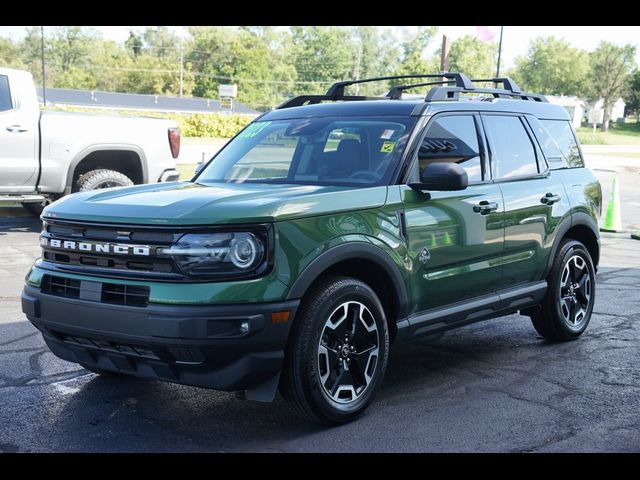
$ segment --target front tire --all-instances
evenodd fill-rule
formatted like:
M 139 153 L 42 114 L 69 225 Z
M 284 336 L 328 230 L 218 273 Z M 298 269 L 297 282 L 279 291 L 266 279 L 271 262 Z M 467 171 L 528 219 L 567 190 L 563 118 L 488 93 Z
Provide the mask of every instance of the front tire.
M 92 190 L 133 185 L 133 181 L 128 177 L 122 173 L 117 171 L 106 169 L 96 169 L 80 175 L 76 182 L 76 191 L 88 191 Z
M 561 243 L 547 280 L 548 286 L 545 297 L 540 307 L 531 316 L 532 323 L 537 332 L 546 339 L 553 341 L 567 341 L 577 339 L 586 329 L 592 314 L 595 298 L 595 271 L 591 257 L 585 246 L 579 241 L 568 239 Z
M 305 297 L 296 318 L 287 349 L 280 388 L 281 393 L 293 411 L 304 419 L 315 423 L 332 424 L 346 423 L 354 419 L 366 409 L 379 389 L 386 370 L 389 352 L 389 338 L 385 314 L 379 299 L 369 286 L 358 280 L 346 277 L 330 276 L 321 280 Z

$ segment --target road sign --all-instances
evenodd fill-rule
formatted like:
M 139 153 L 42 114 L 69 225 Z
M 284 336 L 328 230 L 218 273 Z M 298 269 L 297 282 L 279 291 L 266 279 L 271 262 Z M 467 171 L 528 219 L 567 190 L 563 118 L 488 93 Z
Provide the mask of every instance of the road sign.
M 604 114 L 604 109 L 592 109 L 589 113 L 589 123 L 594 124 L 600 124 L 603 122 Z
M 227 97 L 236 98 L 237 96 L 237 84 L 220 84 L 218 87 L 220 97 Z
M 221 97 L 220 100 L 220 107 L 221 111 L 225 112 L 229 112 L 233 111 L 233 98 L 229 97 Z

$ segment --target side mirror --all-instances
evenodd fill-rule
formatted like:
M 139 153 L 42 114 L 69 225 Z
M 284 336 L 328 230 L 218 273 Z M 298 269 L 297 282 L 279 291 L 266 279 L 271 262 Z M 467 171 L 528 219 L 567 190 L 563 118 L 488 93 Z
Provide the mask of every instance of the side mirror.
M 198 174 L 204 167 L 206 163 L 202 161 L 197 164 L 194 172 L 194 176 Z
M 424 191 L 455 191 L 467 189 L 468 184 L 468 177 L 466 171 L 459 165 L 455 163 L 439 162 L 434 162 L 426 166 L 421 174 L 421 183 L 410 183 L 409 186 L 415 190 Z

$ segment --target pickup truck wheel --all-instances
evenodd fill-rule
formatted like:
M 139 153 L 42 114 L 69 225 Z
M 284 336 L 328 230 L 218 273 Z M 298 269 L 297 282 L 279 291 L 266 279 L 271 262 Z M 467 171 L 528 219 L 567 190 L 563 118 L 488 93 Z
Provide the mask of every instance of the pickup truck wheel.
M 356 279 L 345 277 L 331 276 L 320 281 L 304 298 L 294 324 L 286 354 L 280 391 L 294 412 L 302 418 L 316 423 L 333 424 L 345 423 L 354 419 L 367 408 L 380 386 L 385 372 L 389 353 L 389 337 L 384 311 L 378 297 L 368 285 Z
M 106 169 L 99 169 L 90 171 L 79 176 L 76 183 L 76 191 L 87 191 L 114 187 L 129 186 L 134 184 L 132 180 L 124 174 L 117 171 Z
M 592 313 L 595 297 L 595 271 L 591 257 L 587 249 L 581 242 L 574 240 L 566 240 L 561 243 L 547 280 L 548 285 L 547 292 L 540 308 L 531 315 L 533 326 L 540 335 L 551 341 L 565 341 L 577 339 L 586 329 Z

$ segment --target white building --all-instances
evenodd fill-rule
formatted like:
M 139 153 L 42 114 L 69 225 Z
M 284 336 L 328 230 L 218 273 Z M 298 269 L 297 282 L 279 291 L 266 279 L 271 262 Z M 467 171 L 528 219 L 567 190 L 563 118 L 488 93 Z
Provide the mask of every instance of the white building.
M 622 98 L 619 98 L 614 104 L 611 112 L 610 121 L 615 122 L 620 121 L 624 119 L 624 113 L 626 104 Z M 599 99 L 589 110 L 590 111 L 593 109 L 603 109 L 603 99 Z
M 571 119 L 573 125 L 576 129 L 580 127 L 582 122 L 582 119 L 585 113 L 585 102 L 577 97 L 573 96 L 568 96 L 544 95 L 550 103 L 563 106 L 567 111 Z

